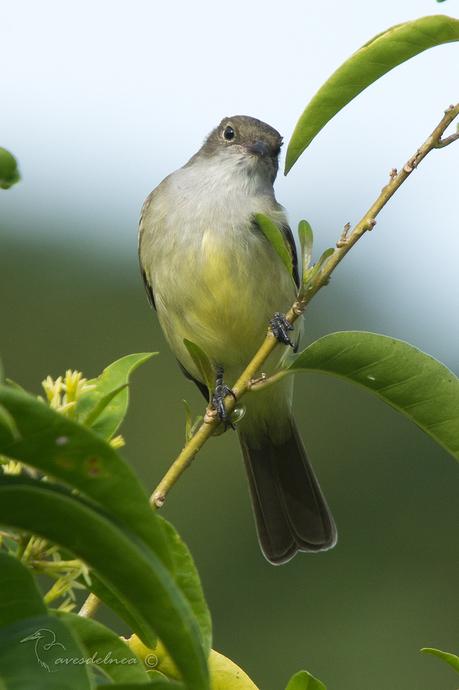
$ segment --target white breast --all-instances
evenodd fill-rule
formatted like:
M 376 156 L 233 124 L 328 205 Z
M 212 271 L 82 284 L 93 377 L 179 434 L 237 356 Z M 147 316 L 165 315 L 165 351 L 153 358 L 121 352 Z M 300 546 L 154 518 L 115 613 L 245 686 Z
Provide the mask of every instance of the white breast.
M 183 345 L 183 338 L 188 338 L 201 346 L 214 361 L 237 373 L 260 344 L 266 332 L 268 321 L 275 311 L 285 311 L 294 299 L 294 285 L 283 264 L 262 233 L 252 223 L 254 213 L 264 213 L 281 222 L 286 222 L 282 209 L 276 203 L 271 183 L 248 170 L 246 157 L 238 161 L 234 155 L 229 158 L 204 159 L 181 169 L 167 178 L 154 193 L 142 220 L 142 262 L 152 285 L 160 322 L 174 352 L 183 365 L 196 376 L 196 372 Z

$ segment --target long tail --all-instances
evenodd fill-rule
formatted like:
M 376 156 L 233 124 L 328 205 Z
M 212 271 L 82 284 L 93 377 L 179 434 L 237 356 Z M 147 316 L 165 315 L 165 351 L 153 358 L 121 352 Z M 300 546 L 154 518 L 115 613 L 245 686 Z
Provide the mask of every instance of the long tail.
M 253 440 L 253 436 L 240 431 L 240 440 L 249 480 L 252 502 L 261 548 L 267 560 L 274 564 L 284 563 L 292 558 L 297 551 L 315 552 L 328 549 L 335 545 L 337 536 L 334 520 L 324 498 L 313 470 L 308 460 L 293 418 L 291 416 L 289 424 L 290 432 L 282 442 L 275 445 L 269 437 Z

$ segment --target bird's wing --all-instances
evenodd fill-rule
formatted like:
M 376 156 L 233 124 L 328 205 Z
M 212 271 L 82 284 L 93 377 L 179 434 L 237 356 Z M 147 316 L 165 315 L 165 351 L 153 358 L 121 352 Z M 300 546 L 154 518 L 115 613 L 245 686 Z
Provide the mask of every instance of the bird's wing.
M 142 243 L 145 237 L 145 228 L 144 224 L 146 212 L 154 198 L 155 193 L 155 189 L 146 199 L 143 205 L 141 212 L 139 223 L 138 248 L 138 258 L 142 277 L 150 305 L 156 310 L 156 308 L 153 291 L 152 287 L 148 279 L 146 271 L 143 264 L 142 255 Z
M 298 263 L 298 259 L 296 246 L 292 231 L 288 223 L 281 224 L 281 230 L 288 245 L 291 254 L 292 260 L 292 273 L 295 284 L 299 289 L 300 285 Z
M 146 214 L 150 206 L 154 201 L 158 187 L 149 195 L 143 205 L 140 217 L 139 226 L 138 254 L 141 274 L 147 294 L 150 305 L 156 310 L 154 295 L 152 285 L 151 285 L 146 272 L 143 261 L 143 243 L 145 240 L 145 228 Z M 191 373 L 187 370 L 179 360 L 177 360 L 179 366 L 184 375 L 190 380 L 194 382 L 207 401 L 209 400 L 209 395 L 207 387 L 199 381 L 193 377 Z

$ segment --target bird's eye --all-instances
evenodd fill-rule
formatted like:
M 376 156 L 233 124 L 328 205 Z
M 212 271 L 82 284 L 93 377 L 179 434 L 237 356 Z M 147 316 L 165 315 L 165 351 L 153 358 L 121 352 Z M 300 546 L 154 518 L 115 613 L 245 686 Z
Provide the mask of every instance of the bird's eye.
M 223 135 L 225 139 L 225 140 L 229 141 L 233 140 L 235 136 L 235 132 L 233 128 L 231 126 L 227 126 L 224 130 Z

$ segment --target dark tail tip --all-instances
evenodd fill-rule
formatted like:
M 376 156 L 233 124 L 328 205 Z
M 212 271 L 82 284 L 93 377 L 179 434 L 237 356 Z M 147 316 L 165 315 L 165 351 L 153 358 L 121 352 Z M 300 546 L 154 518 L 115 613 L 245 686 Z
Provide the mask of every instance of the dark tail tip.
M 313 470 L 308 460 L 300 437 L 293 420 L 291 420 L 291 433 L 282 444 L 275 445 L 268 437 L 256 440 L 245 434 L 240 434 L 240 439 L 249 480 L 252 501 L 261 548 L 267 560 L 274 564 L 286 563 L 299 551 L 314 552 L 330 549 L 336 544 L 337 534 L 333 518 L 324 498 Z

